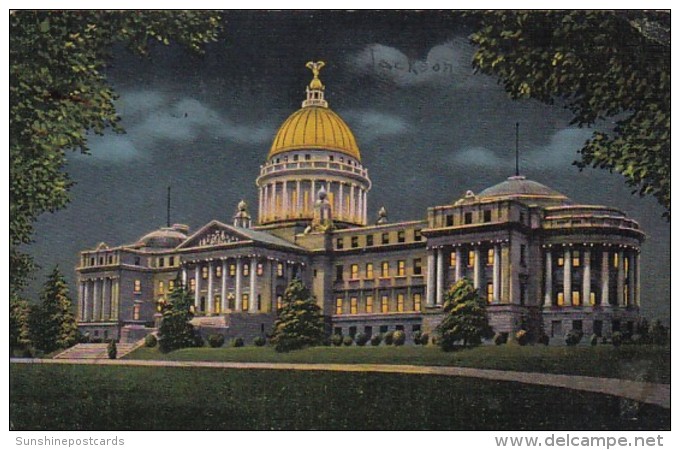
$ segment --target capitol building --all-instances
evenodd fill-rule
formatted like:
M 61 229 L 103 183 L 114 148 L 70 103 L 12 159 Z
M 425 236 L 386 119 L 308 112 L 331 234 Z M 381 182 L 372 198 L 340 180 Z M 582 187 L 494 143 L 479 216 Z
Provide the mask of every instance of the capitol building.
M 240 201 L 232 218 L 212 221 L 194 230 L 180 223 L 152 231 L 130 244 L 111 246 L 105 243 L 81 252 L 77 269 L 79 329 L 93 337 L 134 341 L 157 329 L 161 307 L 180 279 L 194 297 L 194 322 L 204 334 L 222 333 L 228 338 L 241 337 L 247 341 L 270 334 L 287 285 L 297 276 L 310 288 L 328 323 L 328 332 L 348 335 L 403 330 L 409 341 L 415 332 L 432 332 L 442 319 L 445 294 L 455 281 L 467 276 L 487 302 L 490 322 L 496 332 L 528 331 L 534 338 L 544 333 L 563 342 L 562 337 L 575 328 L 588 335 L 610 336 L 614 331 L 632 332 L 640 309 L 640 247 L 645 237 L 637 222 L 615 207 L 582 204 L 542 184 L 516 175 L 478 192 L 469 191 L 451 204 L 430 206 L 419 219 L 391 223 L 384 207 L 369 215 L 369 194 L 372 184 L 367 167 L 363 167 L 360 148 L 349 126 L 329 106 L 319 74 L 323 62 L 306 64 L 314 72 L 301 108 L 282 122 L 255 182 L 259 193 L 256 218 L 251 216 L 248 205 Z

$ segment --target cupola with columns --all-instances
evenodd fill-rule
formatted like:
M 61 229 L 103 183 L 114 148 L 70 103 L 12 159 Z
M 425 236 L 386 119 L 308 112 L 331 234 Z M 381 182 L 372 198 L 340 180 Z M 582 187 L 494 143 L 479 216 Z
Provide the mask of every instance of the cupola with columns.
M 275 137 L 266 162 L 262 167 L 256 182 L 259 189 L 259 208 L 258 225 L 284 225 L 292 223 L 310 223 L 314 218 L 315 204 L 319 190 L 323 187 L 332 213 L 334 224 L 338 228 L 367 225 L 367 194 L 371 186 L 367 169 L 362 166 L 360 152 L 354 136 L 347 124 L 330 108 L 325 97 L 325 87 L 319 77 L 319 72 L 326 64 L 322 61 L 307 63 L 306 67 L 312 71 L 313 78 L 306 88 L 306 98 L 302 103 L 302 108 L 295 112 L 282 124 Z

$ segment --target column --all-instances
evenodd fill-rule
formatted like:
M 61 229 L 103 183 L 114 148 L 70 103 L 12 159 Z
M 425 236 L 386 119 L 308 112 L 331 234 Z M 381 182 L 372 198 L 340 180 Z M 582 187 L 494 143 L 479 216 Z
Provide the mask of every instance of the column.
M 310 203 L 309 207 L 310 211 L 313 211 L 316 198 L 316 196 L 315 179 L 311 179 L 311 189 L 310 196 L 309 201 L 310 199 Z
M 253 313 L 258 311 L 257 307 L 256 282 L 257 262 L 257 258 L 253 256 L 250 261 L 250 278 L 249 301 L 249 312 Z
M 426 301 L 428 307 L 433 307 L 435 303 L 435 293 L 434 295 L 435 287 L 435 258 L 434 249 L 430 249 L 428 253 L 427 260 L 427 272 Z M 374 303 L 376 300 L 381 300 L 377 297 L 374 297 Z
M 275 216 L 277 212 L 276 209 L 276 182 L 272 182 L 270 186 L 270 218 L 271 219 Z
M 337 217 L 339 220 L 343 220 L 346 215 L 347 212 L 345 211 L 344 204 L 344 183 L 340 182 L 339 187 L 339 202 L 340 208 L 339 208 L 337 213 Z
M 564 260 L 563 273 L 563 285 L 564 305 L 569 307 L 572 303 L 572 290 L 571 286 L 572 282 L 571 269 L 572 268 L 571 251 L 569 248 L 565 248 L 563 256 Z
M 282 216 L 283 218 L 288 217 L 289 207 L 289 203 L 288 192 L 287 188 L 288 182 L 289 181 L 285 180 L 283 182 L 283 187 L 282 191 L 283 199 L 282 203 L 283 209 Z
M 636 255 L 632 250 L 629 254 L 628 281 L 628 296 L 627 303 L 630 307 L 636 305 L 635 301 L 636 279 Z
M 117 321 L 119 318 L 119 278 L 113 278 L 112 281 L 112 310 L 112 319 Z
M 474 247 L 474 255 L 473 278 L 474 289 L 479 289 L 481 284 L 481 262 L 482 264 L 481 257 L 481 252 L 479 247 Z
M 512 299 L 510 282 L 512 275 L 512 268 L 510 262 L 510 247 L 509 243 L 501 244 L 501 303 L 510 303 L 511 297 Z
M 360 187 L 359 189 L 358 198 L 357 217 L 360 223 L 364 224 L 362 215 L 363 207 L 363 203 L 362 205 L 363 199 L 363 191 Z
M 459 281 L 462 277 L 462 251 L 460 246 L 458 246 L 455 250 L 456 259 L 455 274 L 455 282 Z
M 227 309 L 226 286 L 226 281 L 228 272 L 227 271 L 227 259 L 222 260 L 221 285 L 221 306 L 220 310 L 222 311 L 223 315 Z
M 85 285 L 83 281 L 80 281 L 79 284 L 78 301 L 77 316 L 77 320 L 79 321 L 83 321 L 84 319 L 84 309 L 85 301 L 84 303 L 85 295 Z
M 354 220 L 355 214 L 355 186 L 353 183 L 350 188 L 350 203 L 349 220 Z
M 301 190 L 301 184 L 299 178 L 296 182 L 296 197 L 297 203 L 295 209 L 296 207 L 296 216 L 300 216 L 301 215 L 303 210 L 302 205 L 302 200 L 303 194 Z
M 182 285 L 185 290 L 189 289 L 188 288 L 187 283 L 187 271 L 186 267 L 182 267 Z
M 493 252 L 494 252 L 493 257 L 493 300 L 496 304 L 500 302 L 500 278 L 501 274 L 500 261 L 500 246 L 495 244 Z
M 625 282 L 624 261 L 624 253 L 621 249 L 618 252 L 617 285 L 617 304 L 620 308 L 625 305 L 626 300 L 624 297 L 624 286 Z
M 214 311 L 213 298 L 213 276 L 214 268 L 211 262 L 208 262 L 208 277 L 207 294 L 206 298 L 207 304 L 207 314 L 212 315 Z
M 93 312 L 92 321 L 100 321 L 100 311 L 101 289 L 99 279 L 95 279 L 93 282 Z
M 610 279 L 609 270 L 609 255 L 608 251 L 604 250 L 602 252 L 602 258 L 601 281 L 601 299 L 600 304 L 603 306 L 610 306 L 609 297 L 609 277 Z
M 367 217 L 367 191 L 364 191 L 363 194 L 364 198 L 363 205 L 363 223 L 365 224 L 368 222 Z
M 236 311 L 241 312 L 242 310 L 242 261 L 239 256 L 236 261 L 236 274 L 235 289 L 236 293 L 235 294 L 236 298 L 235 307 Z
M 260 220 L 262 219 L 263 215 L 264 194 L 264 190 L 263 187 L 259 187 L 258 191 L 259 195 L 258 213 L 259 215 Z
M 640 291 L 641 293 L 640 284 L 640 254 L 636 251 L 634 255 L 636 262 L 635 267 L 636 265 L 635 278 L 635 305 L 639 307 L 640 305 Z
M 270 205 L 269 196 L 269 184 L 264 185 L 264 196 L 262 208 L 262 215 L 263 219 L 268 218 L 269 214 L 269 203 Z
M 437 255 L 436 268 L 437 272 L 436 281 L 436 303 L 439 307 L 443 304 L 444 290 L 444 251 L 441 246 L 437 251 Z
M 106 276 L 102 281 L 102 306 L 100 314 L 100 320 L 108 320 L 110 314 L 109 310 L 110 306 L 110 302 L 108 298 L 109 291 L 107 286 L 108 282 L 108 278 Z
M 195 299 L 194 300 L 194 304 L 195 312 L 198 312 L 199 310 L 200 303 L 199 299 L 200 291 L 200 268 L 198 264 L 196 264 L 195 269 L 195 278 L 194 295 Z
M 552 253 L 550 248 L 548 248 L 545 253 L 545 289 L 544 306 L 553 306 L 553 291 L 552 268 Z
M 583 269 L 582 292 L 583 297 L 582 302 L 583 305 L 590 305 L 591 285 L 591 251 L 586 249 L 583 253 Z

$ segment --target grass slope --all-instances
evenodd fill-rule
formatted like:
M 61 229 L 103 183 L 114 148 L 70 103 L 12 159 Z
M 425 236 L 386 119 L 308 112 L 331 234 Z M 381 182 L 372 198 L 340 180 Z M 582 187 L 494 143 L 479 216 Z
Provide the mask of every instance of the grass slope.
M 503 382 L 421 375 L 240 370 L 227 370 L 196 368 L 153 368 L 143 367 L 10 364 L 10 412 L 11 428 L 17 430 L 307 430 L 315 429 L 334 430 L 428 430 L 583 430 L 670 429 L 670 411 L 608 396 Z
M 156 348 L 141 348 L 129 355 L 126 359 L 255 362 L 336 363 L 369 363 L 382 364 L 445 365 L 505 370 L 569 374 L 616 378 L 663 383 L 670 383 L 670 351 L 669 347 L 645 346 L 625 346 L 617 348 L 611 346 L 581 347 L 532 346 L 505 345 L 501 346 L 485 346 L 448 353 L 443 352 L 437 347 L 406 346 L 402 347 L 383 346 L 377 347 L 319 347 L 283 354 L 276 353 L 271 347 L 214 348 L 189 348 L 162 355 Z

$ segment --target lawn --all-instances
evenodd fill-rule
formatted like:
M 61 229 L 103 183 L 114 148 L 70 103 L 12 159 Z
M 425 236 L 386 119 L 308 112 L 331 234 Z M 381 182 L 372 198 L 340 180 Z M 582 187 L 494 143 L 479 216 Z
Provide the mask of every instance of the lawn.
M 319 347 L 283 354 L 276 353 L 271 347 L 213 348 L 193 348 L 180 350 L 166 354 L 160 353 L 157 348 L 141 348 L 126 357 L 130 359 L 252 362 L 341 363 L 407 364 L 420 365 L 445 365 L 519 371 L 555 373 L 617 378 L 664 383 L 670 383 L 670 348 L 654 346 L 624 346 L 617 348 L 609 345 L 592 347 L 588 346 L 569 347 L 547 346 L 521 346 L 509 344 L 500 346 L 484 346 L 447 353 L 434 346 L 331 347 Z
M 250 370 L 191 368 L 10 364 L 10 427 L 16 430 L 274 430 L 309 429 L 340 430 L 352 429 L 383 430 L 522 430 L 625 430 L 630 429 L 665 430 L 670 428 L 670 410 L 607 396 L 546 387 L 464 378 L 455 378 L 425 375 Z

